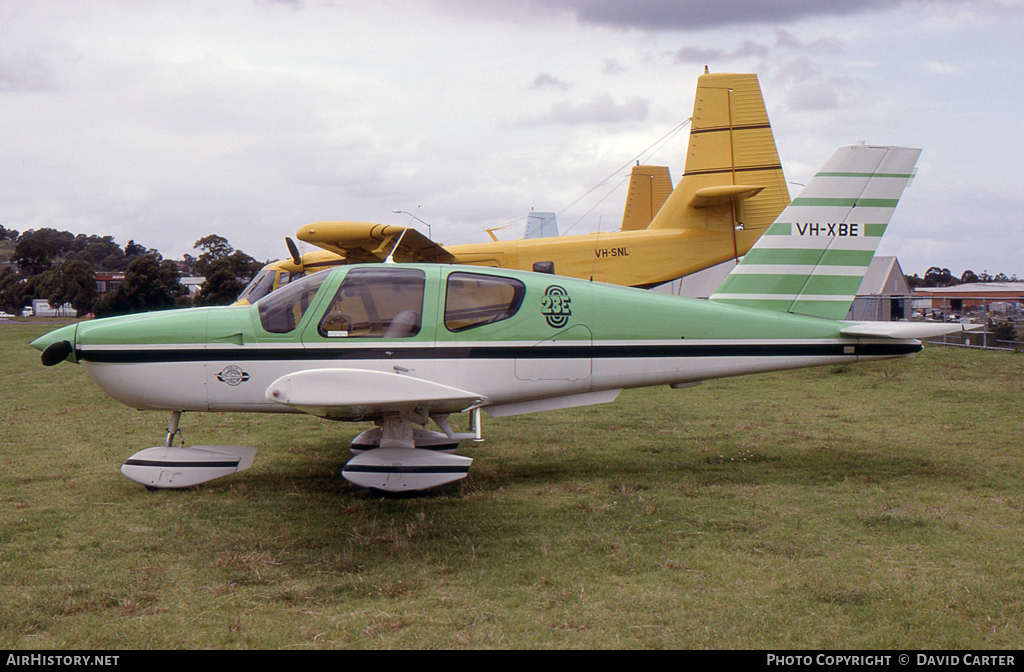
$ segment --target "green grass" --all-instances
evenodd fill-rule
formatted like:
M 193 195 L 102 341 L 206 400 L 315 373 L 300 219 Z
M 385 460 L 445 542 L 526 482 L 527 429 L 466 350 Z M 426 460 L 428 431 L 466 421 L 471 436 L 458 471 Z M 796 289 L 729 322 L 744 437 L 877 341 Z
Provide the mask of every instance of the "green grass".
M 613 404 L 484 422 L 485 443 L 464 445 L 475 461 L 468 480 L 439 493 L 416 499 L 381 499 L 341 479 L 348 439 L 366 427 L 301 416 L 186 414 L 182 424 L 188 443 L 247 443 L 261 449 L 251 470 L 189 490 L 149 492 L 117 473 L 126 456 L 162 441 L 166 415 L 130 410 L 105 397 L 78 366 L 42 367 L 27 342 L 49 328 L 38 322 L 0 326 L 0 648 L 654 648 L 1020 648 L 1024 643 L 1024 453 L 1024 356 L 931 347 L 914 359 L 707 382 L 698 388 L 628 390 Z

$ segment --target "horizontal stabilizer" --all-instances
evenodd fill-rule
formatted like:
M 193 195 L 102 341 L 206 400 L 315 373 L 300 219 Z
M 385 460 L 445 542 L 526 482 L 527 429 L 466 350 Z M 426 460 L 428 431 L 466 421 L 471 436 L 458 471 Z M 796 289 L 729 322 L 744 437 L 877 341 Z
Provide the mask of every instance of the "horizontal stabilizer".
M 289 374 L 275 380 L 266 390 L 267 399 L 313 415 L 334 419 L 359 419 L 389 413 L 420 411 L 431 415 L 461 412 L 486 401 L 485 396 L 407 375 L 368 370 L 340 369 L 312 369 Z
M 851 325 L 840 330 L 841 334 L 845 336 L 905 339 L 916 339 L 927 338 L 980 329 L 983 325 L 977 324 L 943 323 L 933 322 L 870 322 Z
M 719 186 L 705 187 L 697 190 L 688 202 L 690 206 L 698 209 L 729 204 L 731 202 L 737 202 L 756 195 L 763 190 L 764 186 L 740 185 L 725 185 Z

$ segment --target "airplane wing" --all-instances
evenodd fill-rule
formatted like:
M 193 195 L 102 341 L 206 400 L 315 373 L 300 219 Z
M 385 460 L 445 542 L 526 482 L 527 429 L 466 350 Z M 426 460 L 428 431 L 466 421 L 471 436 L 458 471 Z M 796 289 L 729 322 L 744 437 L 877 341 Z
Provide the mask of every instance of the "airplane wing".
M 870 322 L 853 324 L 840 330 L 840 333 L 846 336 L 906 339 L 917 339 L 933 337 L 980 329 L 984 325 L 978 324 L 944 323 L 936 322 L 915 322 L 897 321 L 895 322 Z
M 413 228 L 400 226 L 351 221 L 325 221 L 306 225 L 300 228 L 296 235 L 298 239 L 343 256 L 351 263 L 379 262 L 385 260 L 394 249 L 394 260 L 401 262 L 429 262 L 452 263 L 456 258 L 442 246 L 434 242 Z
M 330 419 L 353 420 L 383 413 L 415 412 L 426 420 L 428 416 L 458 413 L 486 402 L 487 397 L 456 388 L 403 374 L 359 369 L 330 368 L 305 370 L 283 376 L 274 381 L 266 390 L 266 399 L 310 414 Z

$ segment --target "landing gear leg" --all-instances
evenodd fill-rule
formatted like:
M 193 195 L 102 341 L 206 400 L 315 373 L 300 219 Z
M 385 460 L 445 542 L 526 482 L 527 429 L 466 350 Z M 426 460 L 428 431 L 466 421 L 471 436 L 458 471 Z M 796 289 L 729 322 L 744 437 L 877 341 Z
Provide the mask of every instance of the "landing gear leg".
M 174 437 L 181 434 L 179 427 L 179 423 L 183 412 L 181 411 L 175 411 L 171 413 L 171 417 L 168 422 L 167 429 L 167 433 L 164 446 L 169 447 L 173 446 Z

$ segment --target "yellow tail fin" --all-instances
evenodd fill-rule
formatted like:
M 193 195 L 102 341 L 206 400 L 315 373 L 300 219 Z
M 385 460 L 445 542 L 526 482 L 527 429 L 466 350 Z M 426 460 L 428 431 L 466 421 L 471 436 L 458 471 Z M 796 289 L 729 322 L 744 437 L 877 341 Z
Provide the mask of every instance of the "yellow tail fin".
M 690 131 L 690 141 L 684 176 L 647 228 L 654 229 L 699 228 L 724 232 L 740 227 L 747 229 L 766 229 L 790 202 L 789 194 L 756 74 L 715 73 L 699 76 Z
M 641 230 L 646 229 L 672 192 L 672 184 L 668 166 L 637 165 L 632 169 L 621 229 L 623 231 Z

